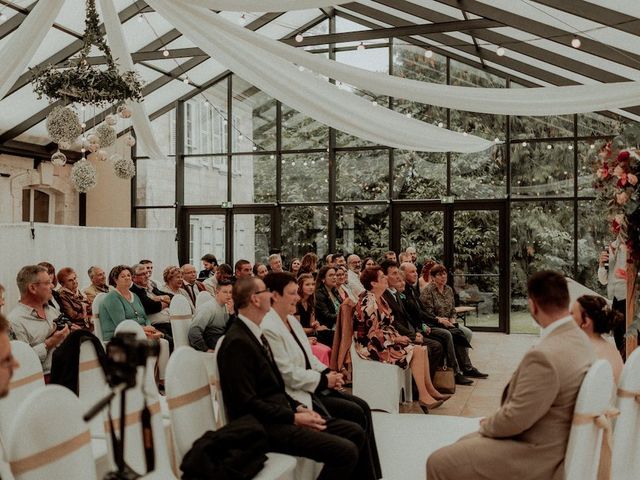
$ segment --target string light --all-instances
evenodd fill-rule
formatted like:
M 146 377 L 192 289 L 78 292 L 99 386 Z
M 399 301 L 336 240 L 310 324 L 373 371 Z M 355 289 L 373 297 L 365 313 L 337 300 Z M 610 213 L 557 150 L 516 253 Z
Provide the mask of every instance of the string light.
M 408 118 L 412 118 L 412 114 L 411 113 L 407 113 L 406 116 Z
M 164 57 L 168 57 L 170 54 L 169 50 L 165 47 L 163 47 L 162 50 L 162 54 Z
M 425 49 L 424 56 L 427 58 L 432 58 L 434 52 L 430 48 L 426 50 Z
M 528 145 L 526 141 L 523 141 L 522 143 L 522 147 L 526 147 Z
M 504 47 L 500 46 L 498 46 L 496 50 L 496 54 L 499 56 L 503 56 L 505 55 L 505 51 Z
M 139 23 L 143 23 L 145 19 L 144 14 L 140 13 L 137 18 L 137 20 Z
M 553 148 L 551 144 L 549 144 L 548 146 L 547 144 L 547 149 L 550 150 Z
M 303 41 L 304 37 L 302 34 L 303 33 L 298 33 L 295 37 L 296 42 L 301 43 Z
M 363 51 L 366 48 L 363 42 L 359 42 L 361 43 L 357 46 L 357 50 L 359 51 Z
M 443 122 L 439 122 L 438 125 L 439 128 L 443 128 L 444 125 Z
M 185 75 L 182 81 L 184 81 L 182 82 L 188 85 L 190 82 L 189 77 L 186 75 Z
M 575 35 L 571 41 L 571 45 L 575 48 L 577 49 L 581 47 L 581 40 L 576 36 Z

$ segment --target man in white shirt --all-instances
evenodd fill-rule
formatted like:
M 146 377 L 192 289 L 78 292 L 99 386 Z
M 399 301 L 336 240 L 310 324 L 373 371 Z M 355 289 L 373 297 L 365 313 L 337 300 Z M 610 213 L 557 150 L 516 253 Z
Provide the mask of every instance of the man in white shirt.
M 611 242 L 606 250 L 602 251 L 599 258 L 598 279 L 601 284 L 607 286 L 607 298 L 612 301 L 612 308 L 626 317 L 626 299 L 627 281 L 626 277 L 627 259 L 627 249 L 625 243 L 620 241 L 618 236 L 615 241 Z M 618 322 L 613 330 L 616 346 L 625 359 L 625 343 L 624 336 L 626 328 L 626 322 Z
M 70 331 L 68 326 L 56 331 L 55 319 L 60 315 L 59 311 L 47 304 L 51 298 L 53 285 L 45 267 L 34 265 L 29 265 L 22 268 L 19 272 L 16 279 L 21 298 L 15 308 L 9 313 L 8 318 L 11 323 L 11 328 L 15 338 L 28 344 L 34 349 L 42 364 L 45 377 L 50 373 L 53 350 L 66 338 Z
M 361 266 L 361 260 L 358 255 L 352 254 L 347 259 L 347 265 L 348 269 L 347 276 L 347 282 L 353 294 L 357 297 L 365 290 L 360 280 Z

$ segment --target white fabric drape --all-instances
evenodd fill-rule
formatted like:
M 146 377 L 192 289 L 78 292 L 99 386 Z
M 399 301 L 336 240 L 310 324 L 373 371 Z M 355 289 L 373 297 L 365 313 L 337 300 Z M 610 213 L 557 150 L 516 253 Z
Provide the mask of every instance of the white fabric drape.
M 107 36 L 108 42 L 118 66 L 120 72 L 129 71 L 134 71 L 134 65 L 124 37 L 122 26 L 118 15 L 112 0 L 100 0 L 100 5 Z M 145 108 L 144 103 L 131 101 L 127 103 L 133 113 L 132 120 L 137 139 L 141 146 L 144 153 L 152 159 L 160 159 L 166 157 L 157 143 L 155 139 L 150 121 Z
M 54 22 L 65 0 L 49 0 L 39 2 L 27 16 L 18 29 L 12 35 L 0 52 L 0 100 L 4 97 L 28 65 Z
M 227 21 L 223 17 L 213 16 L 207 19 L 216 30 L 244 40 L 274 55 L 328 77 L 380 95 L 385 95 L 447 108 L 494 114 L 541 116 L 591 112 L 640 105 L 640 82 L 634 81 L 603 84 L 517 89 L 469 87 L 437 84 L 399 77 L 343 64 L 269 38 Z M 216 0 L 204 0 L 193 2 L 189 3 L 217 3 Z M 176 0 L 185 4 L 188 0 Z
M 53 264 L 58 270 L 64 267 L 72 267 L 77 272 L 81 290 L 90 285 L 87 273 L 88 268 L 93 265 L 101 266 L 108 274 L 113 266 L 120 264 L 132 265 L 142 259 L 151 259 L 154 263 L 154 279 L 161 281 L 161 273 L 166 266 L 178 264 L 176 236 L 176 229 L 104 228 L 34 224 L 35 239 L 32 239 L 29 223 L 3 224 L 0 228 L 0 266 L 0 281 L 6 288 L 6 305 L 3 310 L 6 315 L 20 299 L 15 281 L 17 273 L 23 266 L 47 261 Z
M 220 11 L 266 12 L 283 12 L 291 10 L 295 10 L 319 8 L 342 4 L 350 2 L 352 0 L 189 0 L 192 5 L 197 5 Z
M 250 83 L 292 108 L 329 126 L 375 143 L 408 150 L 444 152 L 449 151 L 467 153 L 481 151 L 491 147 L 494 143 L 474 136 L 467 136 L 421 122 L 372 103 L 351 93 L 345 91 L 307 71 L 302 72 L 292 63 L 262 49 L 259 43 L 248 41 L 237 35 L 231 35 L 217 27 L 219 20 L 226 21 L 207 9 L 169 0 L 148 0 L 149 4 L 184 35 L 211 56 Z

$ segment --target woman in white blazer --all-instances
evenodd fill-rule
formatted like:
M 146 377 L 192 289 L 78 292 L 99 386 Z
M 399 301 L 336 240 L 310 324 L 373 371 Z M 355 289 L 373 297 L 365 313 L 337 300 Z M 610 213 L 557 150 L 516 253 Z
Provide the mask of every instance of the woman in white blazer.
M 340 391 L 344 382 L 341 374 L 330 370 L 313 355 L 306 335 L 298 320 L 293 316 L 299 297 L 297 292 L 298 286 L 294 276 L 286 272 L 271 272 L 264 279 L 266 286 L 272 293 L 272 308 L 261 323 L 261 328 L 268 341 L 276 363 L 284 381 L 287 394 L 322 415 L 349 420 L 360 424 L 367 434 L 371 450 L 372 467 L 377 479 L 382 477 L 369 405 L 364 400 Z

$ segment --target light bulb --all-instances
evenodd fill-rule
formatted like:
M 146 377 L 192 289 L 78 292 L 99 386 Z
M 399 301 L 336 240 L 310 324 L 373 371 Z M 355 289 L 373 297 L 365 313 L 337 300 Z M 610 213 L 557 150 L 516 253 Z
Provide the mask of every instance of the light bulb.
M 590 149 L 594 149 L 595 148 L 595 144 L 591 144 L 590 147 Z
M 253 151 L 257 151 L 258 147 L 254 145 L 252 148 Z
M 165 46 L 162 50 L 162 53 L 164 57 L 168 57 L 170 54 L 170 53 L 166 47 Z
M 183 83 L 188 84 L 189 84 L 190 81 L 189 80 L 188 76 L 185 75 L 184 79 L 183 77 Z
M 568 148 L 569 150 L 573 150 L 573 145 L 569 145 Z
M 407 113 L 406 116 L 408 118 L 412 118 L 412 114 L 411 113 Z
M 444 125 L 443 122 L 439 122 L 438 125 L 439 128 L 443 128 Z
M 433 54 L 433 51 L 431 49 L 427 49 L 426 51 L 425 49 L 424 56 L 427 58 L 432 58 Z
M 504 56 L 505 52 L 505 50 L 502 46 L 498 46 L 496 50 L 496 54 L 499 56 Z
M 304 37 L 301 33 L 298 33 L 295 37 L 296 42 L 300 43 L 301 42 L 303 41 Z
M 526 141 L 522 142 L 522 147 L 526 147 L 528 145 Z
M 548 144 L 550 145 L 547 145 L 547 149 L 549 150 L 553 148 L 552 145 Z
M 372 101 L 372 105 L 375 106 L 379 105 L 378 104 L 377 101 L 373 100 L 375 101 Z
M 142 13 L 138 15 L 137 20 L 140 24 L 141 23 L 144 21 L 144 16 Z
M 495 143 L 500 143 L 501 141 L 499 137 L 496 137 L 495 139 Z
M 305 70 L 304 66 L 300 65 L 299 64 L 298 69 L 301 73 L 302 72 Z
M 363 42 L 359 42 L 361 43 L 357 46 L 357 50 L 359 51 L 363 51 L 366 48 Z
M 577 49 L 580 48 L 581 44 L 581 40 L 576 36 L 574 36 L 574 37 L 571 41 L 571 45 L 575 48 Z
M 468 136 L 468 134 L 465 130 L 465 132 L 463 132 L 463 136 L 466 136 L 464 137 Z

